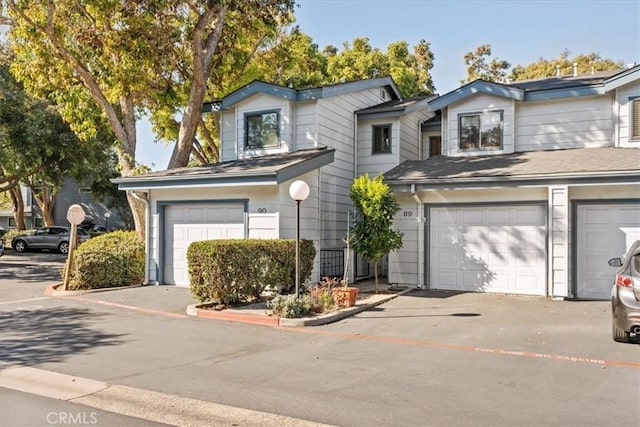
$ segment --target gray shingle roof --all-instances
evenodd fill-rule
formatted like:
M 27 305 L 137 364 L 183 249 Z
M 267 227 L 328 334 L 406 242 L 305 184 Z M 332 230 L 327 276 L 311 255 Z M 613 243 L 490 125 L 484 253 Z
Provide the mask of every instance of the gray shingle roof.
M 604 147 L 600 148 L 590 148 L 524 152 L 510 154 L 457 157 L 436 156 L 426 160 L 406 161 L 384 174 L 386 183 L 392 184 L 422 184 L 471 181 L 475 182 L 526 179 L 551 179 L 555 178 L 618 175 L 627 175 L 637 182 L 640 181 L 640 149 Z
M 143 185 L 149 183 L 188 182 L 197 181 L 203 183 L 214 183 L 218 181 L 230 182 L 235 181 L 240 182 L 257 178 L 266 179 L 286 180 L 295 175 L 304 173 L 332 162 L 334 150 L 326 147 L 320 147 L 262 156 L 228 161 L 202 166 L 177 168 L 152 172 L 141 175 L 117 178 L 111 181 L 120 185 L 123 190 L 123 184 Z

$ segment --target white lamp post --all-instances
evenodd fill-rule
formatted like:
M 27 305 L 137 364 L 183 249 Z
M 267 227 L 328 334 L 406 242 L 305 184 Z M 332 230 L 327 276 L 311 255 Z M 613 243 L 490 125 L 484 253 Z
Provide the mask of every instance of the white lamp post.
M 67 219 L 71 225 L 69 240 L 69 245 L 68 254 L 63 282 L 63 290 L 67 290 L 73 265 L 73 258 L 75 249 L 77 245 L 77 226 L 83 222 L 85 218 L 85 213 L 82 207 L 77 204 L 69 206 L 67 213 Z
M 297 207 L 296 239 L 296 253 L 295 282 L 296 298 L 299 298 L 300 294 L 300 203 L 305 200 L 306 200 L 309 195 L 310 191 L 308 184 L 300 179 L 290 184 L 289 193 L 292 199 L 295 200 Z
M 111 213 L 110 212 L 106 212 L 104 215 L 105 219 L 105 227 L 107 232 L 109 231 L 108 228 L 108 221 L 111 215 Z

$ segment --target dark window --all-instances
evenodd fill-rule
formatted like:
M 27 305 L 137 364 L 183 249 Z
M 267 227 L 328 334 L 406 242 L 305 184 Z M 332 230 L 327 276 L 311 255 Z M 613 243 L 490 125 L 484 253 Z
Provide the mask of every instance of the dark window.
M 249 114 L 245 115 L 245 148 L 251 148 L 275 147 L 279 146 L 279 113 L 274 111 L 255 114 Z
M 459 133 L 460 149 L 465 150 L 502 149 L 503 137 L 503 114 L 501 110 L 496 112 L 480 113 L 459 115 Z
M 636 98 L 631 101 L 631 110 L 630 114 L 631 118 L 631 139 L 640 139 L 640 98 Z
M 42 227 L 44 226 L 44 222 L 43 218 L 37 217 L 35 217 L 34 220 L 34 227 Z
M 439 135 L 437 136 L 429 136 L 429 157 L 432 157 L 441 155 L 441 136 Z
M 373 154 L 380 153 L 391 153 L 391 125 L 385 125 L 383 126 L 373 126 Z

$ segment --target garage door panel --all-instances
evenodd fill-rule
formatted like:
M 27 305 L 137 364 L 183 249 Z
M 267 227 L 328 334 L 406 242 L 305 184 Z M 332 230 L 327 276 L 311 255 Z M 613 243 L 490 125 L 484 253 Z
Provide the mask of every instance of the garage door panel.
M 433 288 L 506 293 L 523 293 L 541 295 L 546 294 L 546 220 L 545 209 L 543 205 L 523 206 L 506 206 L 431 208 L 430 236 L 436 236 L 430 242 L 429 286 Z M 451 218 L 458 218 L 455 226 L 443 226 L 437 221 Z M 440 256 L 446 250 L 449 261 L 455 259 L 458 264 L 452 265 Z
M 575 297 L 582 299 L 610 299 L 610 294 L 612 277 L 616 269 L 608 266 L 608 259 L 623 255 L 634 241 L 640 238 L 640 204 L 634 203 L 590 204 L 585 203 L 577 205 L 576 214 L 576 243 L 575 266 L 576 272 Z
M 195 206 L 184 206 L 174 205 L 165 207 L 165 224 L 164 279 L 164 283 L 185 286 L 189 286 L 188 267 L 186 256 L 188 248 L 191 243 L 197 241 L 236 238 L 244 238 L 245 231 L 244 220 L 244 204 L 203 204 Z

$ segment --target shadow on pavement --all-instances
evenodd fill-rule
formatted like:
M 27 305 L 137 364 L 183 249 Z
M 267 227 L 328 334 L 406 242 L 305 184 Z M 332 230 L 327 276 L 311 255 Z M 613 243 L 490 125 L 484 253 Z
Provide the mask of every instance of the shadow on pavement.
M 63 360 L 67 356 L 88 351 L 99 346 L 111 346 L 121 344 L 123 335 L 102 333 L 90 327 L 88 320 L 107 316 L 87 309 L 65 308 L 49 309 L 22 310 L 10 312 L 0 312 L 0 332 L 2 336 L 2 344 L 0 348 L 0 361 L 11 364 L 34 365 L 45 362 L 54 362 Z

